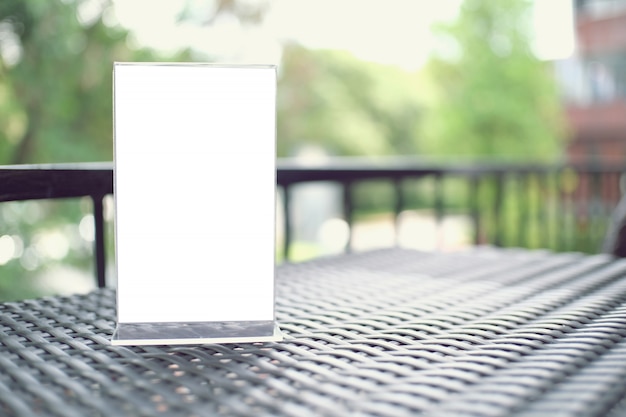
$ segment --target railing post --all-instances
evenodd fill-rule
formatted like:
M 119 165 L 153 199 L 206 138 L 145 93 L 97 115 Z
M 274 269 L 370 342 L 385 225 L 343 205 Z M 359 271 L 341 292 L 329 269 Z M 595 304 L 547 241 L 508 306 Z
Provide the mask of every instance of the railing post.
M 469 206 L 470 214 L 472 221 L 474 229 L 474 234 L 473 239 L 475 245 L 481 245 L 481 228 L 480 213 L 478 205 L 479 195 L 479 188 L 480 180 L 477 174 L 470 174 L 470 180 Z
M 519 199 L 518 214 L 518 235 L 516 244 L 521 247 L 526 247 L 530 239 L 530 229 L 529 225 L 532 210 L 530 197 L 531 193 L 531 185 L 530 174 L 524 172 L 519 174 L 519 180 L 518 189 Z
M 290 215 L 291 209 L 290 210 L 291 204 L 290 200 L 291 198 L 291 193 L 289 185 L 285 185 L 281 188 L 283 188 L 283 218 L 284 230 L 283 253 L 283 257 L 285 261 L 289 261 L 290 257 L 290 250 L 292 238 L 292 228 Z
M 352 250 L 353 222 L 353 212 L 352 189 L 352 181 L 346 181 L 342 183 L 343 187 L 343 209 L 344 219 L 348 226 L 348 237 L 345 248 L 345 253 L 350 253 Z
M 103 201 L 104 195 L 99 194 L 91 196 L 93 203 L 93 211 L 95 231 L 94 241 L 95 265 L 97 282 L 98 288 L 104 288 L 106 285 L 106 275 L 105 266 L 106 262 L 105 249 L 105 235 L 104 222 Z
M 438 250 L 442 250 L 444 242 L 444 230 L 443 226 L 444 214 L 444 192 L 445 194 L 443 177 L 442 173 L 436 173 L 434 177 L 434 185 L 433 190 L 434 196 L 434 204 L 436 224 L 436 230 L 437 240 L 436 245 Z
M 496 247 L 500 247 L 503 246 L 502 231 L 500 227 L 502 223 L 503 183 L 503 178 L 504 174 L 500 172 L 495 173 L 494 208 L 494 213 L 492 226 L 494 230 L 494 238 L 493 242 Z
M 576 249 L 577 232 L 576 229 L 578 227 L 576 207 L 575 201 L 576 191 L 581 185 L 581 171 L 572 167 L 562 167 L 559 171 L 559 212 L 561 213 L 558 225 L 560 231 L 558 241 L 558 251 L 568 251 Z
M 405 204 L 404 200 L 403 185 L 402 178 L 394 178 L 393 183 L 395 195 L 394 214 L 395 241 L 395 246 L 400 246 L 400 215 L 403 209 Z
M 593 161 L 591 178 L 592 184 L 591 188 L 592 196 L 590 210 L 590 220 L 591 229 L 589 235 L 589 242 L 588 244 L 589 250 L 593 250 L 594 246 L 594 241 L 600 240 L 606 226 L 601 224 L 600 219 L 604 214 L 603 200 L 603 191 L 605 179 L 604 175 L 602 174 L 599 161 L 591 160 Z
M 557 232 L 554 226 L 559 213 L 556 210 L 556 204 L 558 192 L 558 188 L 556 182 L 555 170 L 548 169 L 546 173 L 547 201 L 545 225 L 546 231 L 546 246 L 551 249 L 554 250 L 556 246 L 556 241 L 555 237 Z

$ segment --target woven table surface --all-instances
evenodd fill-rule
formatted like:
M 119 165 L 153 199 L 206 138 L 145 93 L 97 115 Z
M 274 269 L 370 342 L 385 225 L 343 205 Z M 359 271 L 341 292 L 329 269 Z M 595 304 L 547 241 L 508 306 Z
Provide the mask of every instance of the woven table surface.
M 280 266 L 277 270 L 277 318 L 286 340 L 278 343 L 189 346 L 118 347 L 108 343 L 115 325 L 115 295 L 112 289 L 98 290 L 87 295 L 55 297 L 0 304 L 0 416 L 210 416 L 217 415 L 266 416 L 383 416 L 448 415 L 473 416 L 605 416 L 626 415 L 626 262 L 602 256 L 484 248 L 452 254 L 438 254 L 396 249 L 383 250 Z

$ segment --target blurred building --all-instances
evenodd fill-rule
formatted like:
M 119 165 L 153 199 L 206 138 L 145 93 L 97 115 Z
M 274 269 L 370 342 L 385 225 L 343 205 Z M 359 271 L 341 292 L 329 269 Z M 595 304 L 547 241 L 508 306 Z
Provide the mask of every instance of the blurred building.
M 555 63 L 557 74 L 564 97 L 571 138 L 569 143 L 568 156 L 574 160 L 588 160 L 592 158 L 603 161 L 626 162 L 626 0 L 573 0 L 576 38 L 577 45 L 575 54 L 572 58 Z

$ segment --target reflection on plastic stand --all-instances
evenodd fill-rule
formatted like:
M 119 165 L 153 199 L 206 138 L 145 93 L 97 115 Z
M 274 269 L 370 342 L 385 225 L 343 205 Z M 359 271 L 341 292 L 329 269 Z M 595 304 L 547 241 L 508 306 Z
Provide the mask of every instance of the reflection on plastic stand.
M 127 323 L 118 325 L 111 341 L 113 345 L 143 345 L 166 344 L 190 344 L 252 342 L 279 341 L 283 339 L 278 326 L 272 321 L 239 321 L 237 322 L 209 322 L 187 323 Z
M 115 199 L 115 227 L 117 274 L 117 327 L 111 344 L 122 345 L 173 344 L 274 341 L 282 339 L 275 321 L 274 297 L 276 67 L 260 65 L 236 66 L 204 64 L 139 63 L 115 63 L 114 68 Z M 236 170 L 246 166 L 246 173 Z

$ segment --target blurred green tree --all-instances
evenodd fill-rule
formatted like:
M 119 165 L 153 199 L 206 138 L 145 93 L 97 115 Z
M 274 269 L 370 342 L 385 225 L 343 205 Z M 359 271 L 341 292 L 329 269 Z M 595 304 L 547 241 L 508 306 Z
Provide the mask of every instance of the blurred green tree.
M 160 57 L 151 50 L 131 50 L 128 46 L 128 32 L 114 23 L 106 23 L 111 6 L 110 0 L 53 0 L 49 1 L 29 0 L 3 0 L 0 5 L 0 163 L 74 162 L 112 159 L 112 65 L 114 61 L 166 60 L 187 58 L 185 50 L 178 57 Z
M 431 57 L 425 71 L 434 88 L 430 110 L 425 119 L 423 134 L 426 151 L 432 154 L 482 158 L 495 157 L 517 160 L 549 160 L 559 156 L 562 150 L 563 122 L 556 84 L 549 63 L 539 61 L 532 52 L 529 34 L 531 26 L 531 10 L 529 0 L 465 0 L 457 20 L 450 24 L 438 26 L 438 30 L 446 47 L 443 52 Z
M 359 60 L 347 52 L 331 50 L 310 50 L 295 44 L 284 46 L 278 85 L 277 111 L 278 117 L 278 156 L 293 156 L 302 146 L 317 145 L 333 156 L 415 154 L 418 150 L 416 134 L 420 119 L 421 106 L 416 74 L 408 73 L 399 68 Z
M 3 33 L 0 87 L 2 94 L 0 102 L 2 122 L 0 130 L 2 163 L 80 161 L 112 158 L 111 104 L 111 63 L 116 57 L 129 57 L 125 44 L 126 32 L 105 25 L 100 16 L 90 16 L 81 21 L 78 17 L 79 2 L 4 0 L 0 9 L 0 20 Z

